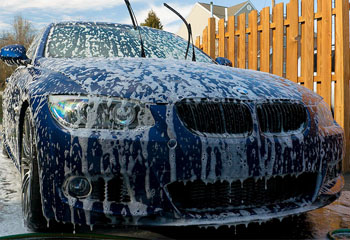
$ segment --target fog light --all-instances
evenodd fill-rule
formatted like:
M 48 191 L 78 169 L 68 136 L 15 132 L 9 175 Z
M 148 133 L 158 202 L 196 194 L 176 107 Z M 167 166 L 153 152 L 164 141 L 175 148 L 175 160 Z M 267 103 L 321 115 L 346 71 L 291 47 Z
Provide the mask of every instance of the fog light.
M 78 198 L 85 198 L 90 195 L 92 189 L 91 185 L 89 181 L 86 177 L 76 176 L 75 176 L 68 179 L 67 178 L 65 190 L 67 191 L 70 196 Z

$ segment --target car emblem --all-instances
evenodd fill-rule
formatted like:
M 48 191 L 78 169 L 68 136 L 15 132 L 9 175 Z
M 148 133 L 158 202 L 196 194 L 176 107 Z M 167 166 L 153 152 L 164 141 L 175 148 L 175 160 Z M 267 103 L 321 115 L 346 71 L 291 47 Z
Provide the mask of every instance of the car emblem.
M 248 93 L 249 92 L 245 89 L 237 88 L 236 91 L 241 94 L 243 95 L 247 95 Z

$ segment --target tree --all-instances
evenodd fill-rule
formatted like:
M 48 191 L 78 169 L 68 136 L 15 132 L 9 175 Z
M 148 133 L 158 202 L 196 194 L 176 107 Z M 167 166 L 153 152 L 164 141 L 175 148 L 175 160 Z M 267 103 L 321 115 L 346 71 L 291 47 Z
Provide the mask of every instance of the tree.
M 32 41 L 33 40 L 35 31 L 32 25 L 29 21 L 25 19 L 20 16 L 15 16 L 12 24 L 12 28 L 11 31 L 3 32 L 0 36 L 0 48 L 1 48 L 7 45 L 16 44 L 20 44 L 24 46 L 25 46 L 27 50 Z M 0 89 L 3 89 L 5 85 L 5 79 L 10 76 L 13 71 L 16 68 L 7 66 L 4 62 L 0 61 Z
M 146 26 L 158 29 L 163 29 L 163 25 L 161 24 L 160 20 L 157 16 L 155 12 L 152 10 L 151 9 L 148 13 L 148 14 L 147 18 L 146 18 L 144 23 L 141 23 L 141 26 Z

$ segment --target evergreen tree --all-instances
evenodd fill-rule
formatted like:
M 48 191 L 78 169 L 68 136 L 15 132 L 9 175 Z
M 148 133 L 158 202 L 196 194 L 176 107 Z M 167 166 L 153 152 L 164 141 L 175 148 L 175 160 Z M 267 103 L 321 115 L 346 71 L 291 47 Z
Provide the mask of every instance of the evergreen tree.
M 150 10 L 148 14 L 147 18 L 146 18 L 144 23 L 141 23 L 141 26 L 146 26 L 158 29 L 163 29 L 163 25 L 161 24 L 160 20 L 157 16 L 155 12 L 152 10 Z

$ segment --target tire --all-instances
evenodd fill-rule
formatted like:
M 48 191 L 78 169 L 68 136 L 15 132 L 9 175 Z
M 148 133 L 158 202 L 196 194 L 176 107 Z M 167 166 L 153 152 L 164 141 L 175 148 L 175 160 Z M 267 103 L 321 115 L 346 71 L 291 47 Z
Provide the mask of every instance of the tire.
M 21 170 L 22 190 L 21 195 L 22 205 L 22 209 L 24 220 L 25 225 L 30 229 L 36 231 L 47 230 L 47 222 L 43 215 L 42 208 L 41 199 L 39 178 L 37 156 L 37 152 L 35 140 L 34 135 L 34 129 L 30 111 L 27 109 L 25 113 L 21 137 L 21 149 Z
M 21 132 L 20 145 L 21 172 L 22 188 L 21 195 L 22 209 L 24 220 L 24 224 L 31 230 L 35 232 L 39 232 L 43 231 L 48 232 L 71 232 L 73 228 L 73 224 L 65 224 L 59 223 L 55 220 L 51 219 L 49 220 L 45 219 L 43 213 L 40 189 L 39 172 L 37 156 L 37 150 L 36 141 L 34 135 L 34 127 L 29 107 L 25 113 L 23 124 Z

